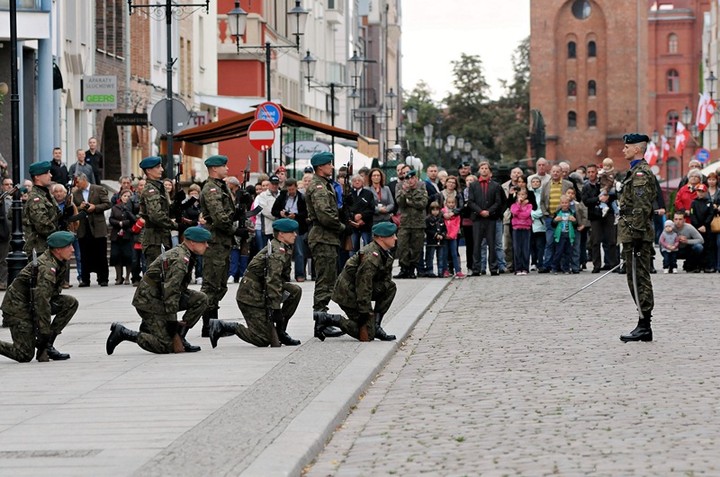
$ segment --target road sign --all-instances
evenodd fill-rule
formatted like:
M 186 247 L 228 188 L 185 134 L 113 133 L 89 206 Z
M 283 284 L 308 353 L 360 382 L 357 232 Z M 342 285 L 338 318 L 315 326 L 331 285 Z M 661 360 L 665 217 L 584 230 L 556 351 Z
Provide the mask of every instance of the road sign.
M 152 125 L 156 128 L 159 133 L 164 134 L 168 133 L 167 114 L 168 107 L 172 107 L 173 121 L 172 133 L 177 134 L 187 127 L 190 117 L 188 110 L 180 100 L 174 98 L 171 100 L 165 98 L 158 101 L 153 107 L 151 113 L 151 119 Z
M 277 128 L 281 125 L 283 117 L 282 109 L 278 104 L 271 102 L 264 102 L 257 107 L 255 114 L 255 119 L 261 119 L 266 120 L 273 124 L 274 127 Z
M 270 121 L 259 119 L 252 122 L 249 127 L 247 135 L 251 145 L 258 151 L 266 151 L 271 147 L 275 139 L 275 126 Z
M 710 155 L 710 151 L 704 148 L 700 148 L 696 153 L 696 157 L 700 162 L 704 164 L 705 163 L 709 160 Z

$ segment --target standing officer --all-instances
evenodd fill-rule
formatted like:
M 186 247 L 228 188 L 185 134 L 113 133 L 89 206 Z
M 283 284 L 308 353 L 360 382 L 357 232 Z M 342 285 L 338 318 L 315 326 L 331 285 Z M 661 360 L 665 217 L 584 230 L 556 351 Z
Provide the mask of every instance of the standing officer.
M 393 257 L 390 252 L 397 242 L 396 234 L 397 226 L 390 222 L 382 222 L 372 226 L 373 241 L 348 260 L 336 284 L 332 300 L 339 304 L 348 317 L 320 312 L 314 312 L 315 326 L 314 336 L 324 341 L 323 327 L 330 325 L 337 326 L 347 334 L 361 341 L 371 341 L 376 337 L 383 341 L 395 340 L 395 335 L 387 335 L 381 326 L 382 319 L 392 304 L 396 293 L 396 286 L 392 280 Z M 375 301 L 374 308 L 371 301 Z
M 159 156 L 151 156 L 142 160 L 139 165 L 145 174 L 147 179 L 144 189 L 140 197 L 140 210 L 139 215 L 145 224 L 141 239 L 142 249 L 148 264 L 153 262 L 160 254 L 160 246 L 164 245 L 168 251 L 172 246 L 171 237 L 171 230 L 177 229 L 177 225 L 172 221 L 170 213 L 170 198 L 163 185 L 162 180 L 163 169 L 162 160 Z
M 340 238 L 345 229 L 344 224 L 340 221 L 337 197 L 332 180 L 334 155 L 329 152 L 322 152 L 314 155 L 311 160 L 315 173 L 306 191 L 306 203 L 310 225 L 308 236 L 308 242 L 315 270 L 315 281 L 313 311 L 327 312 L 337 277 L 337 267 L 340 242 Z M 326 335 L 338 335 L 337 330 L 326 330 Z
M 208 158 L 205 162 L 208 172 L 208 179 L 203 187 L 200 197 L 200 210 L 206 222 L 206 227 L 212 234 L 208 250 L 203 259 L 203 281 L 201 291 L 208 296 L 208 306 L 203 316 L 202 337 L 208 337 L 208 326 L 211 319 L 217 319 L 219 303 L 227 291 L 227 283 L 229 272 L 229 261 L 235 229 L 233 224 L 235 209 L 233 197 L 224 180 L 228 174 L 227 162 L 228 157 L 220 155 L 216 155 Z
M 49 186 L 51 182 L 51 161 L 35 162 L 29 166 L 29 173 L 32 179 L 33 183 L 23 210 L 23 229 L 26 241 L 24 248 L 25 253 L 30 256 L 34 248 L 39 255 L 47 249 L 47 240 L 52 233 L 58 230 L 58 224 L 60 212 L 49 190 Z
M 654 206 L 657 190 L 654 175 L 644 158 L 649 136 L 637 134 L 626 134 L 624 138 L 625 145 L 623 151 L 626 160 L 630 161 L 631 169 L 619 188 L 620 219 L 618 226 L 618 237 L 623 246 L 623 258 L 628 269 L 627 278 L 628 286 L 637 306 L 640 317 L 636 328 L 629 333 L 619 337 L 623 342 L 634 341 L 652 341 L 651 319 L 654 303 L 652 283 L 650 275 L 652 264 L 654 233 L 653 220 Z
M 125 340 L 134 342 L 147 351 L 160 354 L 190 352 L 200 351 L 200 347 L 191 345 L 185 338 L 187 333 L 200 319 L 207 305 L 207 296 L 202 292 L 188 289 L 197 258 L 206 252 L 211 233 L 202 227 L 194 226 L 185 230 L 183 242 L 150 264 L 135 293 L 132 303 L 142 319 L 139 332 L 131 331 L 116 321 L 111 326 L 111 331 L 106 344 L 106 352 L 110 356 L 118 344 Z M 181 321 L 177 321 L 177 312 L 186 310 Z
M 396 193 L 396 198 L 401 219 L 398 241 L 398 255 L 401 271 L 395 278 L 416 278 L 415 269 L 421 257 L 422 253 L 425 235 L 425 213 L 428 200 L 428 195 L 425 186 L 418 187 L 419 181 L 416 170 L 411 170 L 405 175 L 405 179 Z
M 300 286 L 290 283 L 293 251 L 299 225 L 294 219 L 283 218 L 273 221 L 274 237 L 251 261 L 240 283 L 236 296 L 237 303 L 247 323 L 247 328 L 239 323 L 222 321 L 215 319 L 210 322 L 209 336 L 214 349 L 217 345 L 218 339 L 223 336 L 237 335 L 242 340 L 259 347 L 277 347 L 281 344 L 288 346 L 297 346 L 301 342 L 290 337 L 286 331 L 288 322 L 298 307 L 302 293 Z
M 64 230 L 51 233 L 46 242 L 48 249 L 37 258 L 37 263 L 30 263 L 22 269 L 5 294 L 1 307 L 4 323 L 11 328 L 13 343 L 0 342 L 0 354 L 20 362 L 27 362 L 31 361 L 37 347 L 36 359 L 41 362 L 51 360 L 67 360 L 71 356 L 54 349 L 54 341 L 73 317 L 78 307 L 78 301 L 72 296 L 61 296 L 62 288 L 69 265 L 68 261 L 74 254 L 73 244 L 75 235 Z

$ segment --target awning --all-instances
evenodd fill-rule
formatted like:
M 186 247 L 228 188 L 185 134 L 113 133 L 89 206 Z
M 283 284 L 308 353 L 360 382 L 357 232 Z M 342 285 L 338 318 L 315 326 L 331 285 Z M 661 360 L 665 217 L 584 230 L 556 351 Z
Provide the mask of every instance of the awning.
M 203 145 L 242 137 L 247 135 L 248 126 L 255 120 L 255 111 L 242 114 L 238 114 L 222 120 L 193 128 L 185 130 L 174 136 L 174 140 Z M 339 128 L 313 120 L 295 111 L 288 109 L 281 105 L 283 113 L 283 126 L 308 128 L 332 136 L 357 141 L 359 134 L 355 132 Z

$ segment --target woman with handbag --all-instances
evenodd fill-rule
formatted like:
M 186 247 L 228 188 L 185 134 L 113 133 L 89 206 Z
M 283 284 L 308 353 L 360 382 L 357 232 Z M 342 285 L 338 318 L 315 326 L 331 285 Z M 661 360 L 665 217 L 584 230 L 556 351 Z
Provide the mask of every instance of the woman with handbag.
M 115 285 L 130 284 L 130 280 L 131 268 L 133 260 L 133 237 L 132 228 L 137 219 L 132 211 L 132 205 L 129 201 L 133 191 L 128 190 L 124 190 L 121 194 L 119 202 L 113 205 L 109 219 L 111 227 L 110 238 L 111 242 L 110 265 L 115 267 L 116 275 Z M 126 275 L 123 280 L 123 267 L 125 267 Z

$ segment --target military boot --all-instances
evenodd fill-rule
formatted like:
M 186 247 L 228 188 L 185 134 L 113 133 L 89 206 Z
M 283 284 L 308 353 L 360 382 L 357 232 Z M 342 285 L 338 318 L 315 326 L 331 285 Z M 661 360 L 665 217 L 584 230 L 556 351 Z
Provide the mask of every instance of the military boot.
M 57 333 L 53 333 L 50 337 L 47 347 L 47 354 L 49 359 L 54 360 L 65 360 L 70 359 L 70 355 L 66 353 L 62 353 L 54 347 L 54 342 L 58 335 Z
M 644 313 L 644 317 L 638 321 L 637 327 L 628 334 L 621 335 L 620 339 L 624 342 L 631 342 L 638 341 L 649 342 L 653 339 L 651 327 L 650 323 L 651 321 L 649 314 Z
M 39 362 L 48 362 L 50 358 L 49 357 L 47 348 L 48 348 L 49 341 L 50 337 L 46 335 L 39 335 L 37 338 L 36 349 L 37 347 L 36 360 Z
M 184 346 L 185 352 L 197 352 L 201 351 L 201 347 L 190 344 L 186 339 L 186 336 L 189 330 L 189 328 L 186 323 L 181 321 L 180 326 L 179 335 Z
M 318 338 L 322 341 L 324 341 L 325 337 L 335 337 L 343 335 L 345 333 L 339 327 L 342 315 L 331 314 L 321 311 L 313 311 L 313 318 L 315 322 L 314 336 Z
M 397 275 L 393 276 L 394 279 L 403 279 L 410 278 L 410 273 L 407 268 L 408 267 L 401 266 L 401 270 L 400 271 Z
M 117 345 L 123 341 L 137 342 L 139 333 L 128 329 L 118 322 L 111 323 L 111 332 L 106 343 L 106 351 L 108 355 L 112 355 Z
M 235 334 L 235 330 L 230 323 L 218 319 L 214 319 L 210 321 L 208 329 L 210 341 L 213 348 L 216 348 L 219 338 L 224 337 L 230 336 Z
M 294 339 L 290 336 L 288 334 L 286 330 L 287 329 L 288 319 L 284 319 L 276 323 L 276 328 L 278 337 L 281 344 L 288 346 L 297 346 L 301 344 L 299 340 Z
M 203 314 L 202 319 L 203 322 L 201 332 L 201 337 L 209 337 L 209 333 L 208 329 L 210 321 L 214 319 L 218 319 L 218 308 L 214 307 L 210 308 L 210 307 L 205 310 Z
M 374 313 L 375 323 L 375 338 L 376 338 L 382 341 L 392 341 L 396 339 L 396 335 L 388 335 L 381 326 L 382 319 L 384 318 L 384 314 L 378 313 Z

